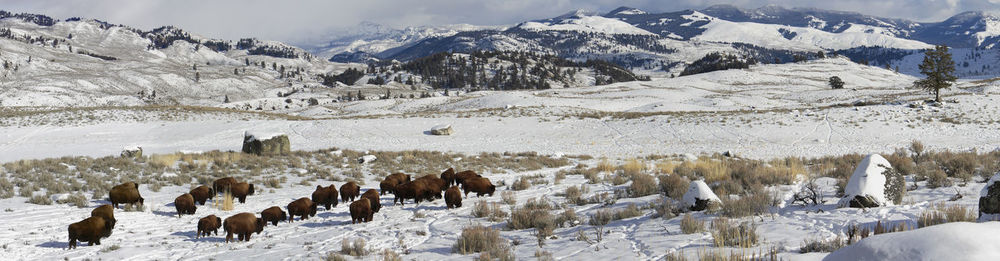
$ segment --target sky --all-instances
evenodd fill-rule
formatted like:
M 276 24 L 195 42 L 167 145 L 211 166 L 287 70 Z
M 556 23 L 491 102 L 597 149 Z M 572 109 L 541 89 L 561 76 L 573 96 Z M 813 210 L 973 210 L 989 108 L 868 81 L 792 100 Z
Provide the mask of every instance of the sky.
M 343 32 L 363 21 L 373 22 L 399 28 L 409 26 L 453 24 L 496 25 L 515 24 L 522 21 L 554 17 L 574 10 L 583 9 L 604 13 L 620 6 L 629 6 L 652 12 L 664 12 L 703 8 L 717 4 L 729 4 L 744 8 L 756 8 L 771 4 L 787 7 L 805 7 L 856 12 L 883 17 L 902 18 L 923 22 L 937 22 L 964 11 L 1000 12 L 1000 0 L 739 0 L 729 1 L 707 0 L 396 0 L 297 0 L 275 1 L 249 0 L 2 0 L 4 11 L 44 14 L 60 20 L 72 17 L 93 18 L 146 30 L 165 25 L 173 25 L 202 36 L 234 40 L 246 37 L 301 43 L 322 39 L 333 32 Z

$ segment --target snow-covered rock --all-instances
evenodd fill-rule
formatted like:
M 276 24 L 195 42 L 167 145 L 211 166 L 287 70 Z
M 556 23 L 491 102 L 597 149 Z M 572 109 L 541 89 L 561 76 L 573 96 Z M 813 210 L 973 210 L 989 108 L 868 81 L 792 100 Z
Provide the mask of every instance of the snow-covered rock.
M 707 209 L 713 201 L 716 204 L 721 204 L 721 200 L 719 198 L 704 181 L 700 180 L 691 182 L 688 192 L 683 197 L 683 202 L 691 211 L 699 211 Z
M 120 155 L 123 158 L 140 158 L 143 156 L 141 147 L 132 145 L 134 146 L 128 146 L 124 147 Z
M 253 133 L 246 131 L 244 135 L 242 150 L 244 153 L 248 153 L 260 155 L 285 155 L 290 153 L 290 142 L 288 136 L 282 133 Z
M 887 194 L 886 187 L 887 178 L 885 174 L 892 169 L 891 164 L 884 158 L 877 154 L 871 154 L 864 158 L 857 167 L 848 182 L 845 188 L 845 197 L 840 200 L 839 207 L 873 207 L 891 205 L 893 202 Z
M 1000 182 L 1000 172 L 999 172 L 989 179 L 981 191 L 979 201 L 979 212 L 981 217 L 988 215 L 992 217 L 996 216 L 1000 216 Z M 987 218 L 994 221 L 996 218 Z
M 358 162 L 363 164 L 364 163 L 369 163 L 374 161 L 378 159 L 377 158 L 375 155 L 365 155 L 359 158 L 358 157 Z
M 963 222 L 956 222 L 937 225 L 909 231 L 882 234 L 869 237 L 849 246 L 841 248 L 827 256 L 822 260 L 855 260 L 859 261 L 870 260 L 1000 260 L 1000 248 L 996 248 L 996 242 L 1000 242 L 1000 222 L 973 223 Z
M 440 125 L 434 126 L 431 130 L 431 134 L 434 135 L 449 135 L 453 134 L 453 129 L 451 125 L 449 124 L 443 124 L 445 125 Z

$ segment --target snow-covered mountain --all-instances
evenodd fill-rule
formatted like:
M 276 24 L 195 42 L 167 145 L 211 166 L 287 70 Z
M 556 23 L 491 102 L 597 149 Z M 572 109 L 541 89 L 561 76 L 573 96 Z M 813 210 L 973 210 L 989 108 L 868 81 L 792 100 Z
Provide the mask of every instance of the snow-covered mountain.
M 90 19 L 72 18 L 61 21 L 41 15 L 0 13 L 0 71 L 0 106 L 109 106 L 156 104 L 217 105 L 224 102 L 274 97 L 280 92 L 288 93 L 296 89 L 317 85 L 314 75 L 333 71 L 339 66 L 317 58 L 305 50 L 279 42 L 242 39 L 236 42 L 214 39 L 190 33 L 176 27 L 166 26 L 147 31 Z
M 703 56 L 705 48 L 738 54 L 764 62 L 780 61 L 789 62 L 792 55 L 803 55 L 866 47 L 874 47 L 917 51 L 939 44 L 968 49 L 992 49 L 1000 39 L 1000 18 L 981 12 L 967 12 L 938 23 L 922 23 L 901 19 L 875 17 L 858 13 L 799 8 L 791 9 L 771 5 L 755 9 L 743 9 L 728 5 L 719 5 L 700 10 L 654 13 L 630 7 L 621 7 L 604 14 L 576 11 L 552 18 L 528 21 L 507 27 L 479 28 L 464 25 L 459 31 L 449 27 L 420 27 L 423 32 L 448 32 L 433 34 L 406 34 L 407 38 L 399 38 L 399 31 L 352 41 L 350 37 L 340 38 L 341 46 L 351 46 L 333 56 L 335 61 L 367 61 L 373 59 L 409 60 L 440 52 L 482 50 L 527 51 L 552 54 L 571 59 L 582 60 L 595 58 L 609 60 L 629 67 L 654 70 L 679 71 L 687 64 Z M 886 60 L 880 56 L 859 57 L 858 61 Z

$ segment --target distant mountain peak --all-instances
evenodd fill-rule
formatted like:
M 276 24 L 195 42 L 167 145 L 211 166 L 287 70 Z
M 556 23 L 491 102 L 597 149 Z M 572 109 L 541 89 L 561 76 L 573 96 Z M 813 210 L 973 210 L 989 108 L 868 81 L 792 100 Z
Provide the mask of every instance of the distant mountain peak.
M 582 9 L 578 9 L 566 13 L 562 15 L 552 18 L 557 20 L 566 19 L 581 18 L 587 16 L 592 16 L 597 15 L 597 13 L 593 11 Z
M 635 8 L 626 6 L 621 6 L 611 11 L 604 16 L 606 16 L 611 17 L 609 16 L 622 15 L 637 15 L 648 14 L 648 13 L 640 9 Z

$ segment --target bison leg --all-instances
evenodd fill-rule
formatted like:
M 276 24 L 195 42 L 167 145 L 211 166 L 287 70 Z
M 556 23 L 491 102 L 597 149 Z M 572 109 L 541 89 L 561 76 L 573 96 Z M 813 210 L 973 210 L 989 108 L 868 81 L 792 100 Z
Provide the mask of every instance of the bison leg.
M 250 240 L 252 233 L 248 233 L 250 232 L 246 233 L 245 238 L 244 236 L 244 241 L 250 241 Z
M 246 196 L 244 195 L 239 197 L 239 201 L 241 204 L 245 203 Z
M 233 240 L 233 233 L 227 231 L 226 239 L 226 243 L 228 243 Z
M 77 242 L 78 241 L 74 238 L 70 238 L 69 243 L 68 249 L 72 249 L 76 248 Z

